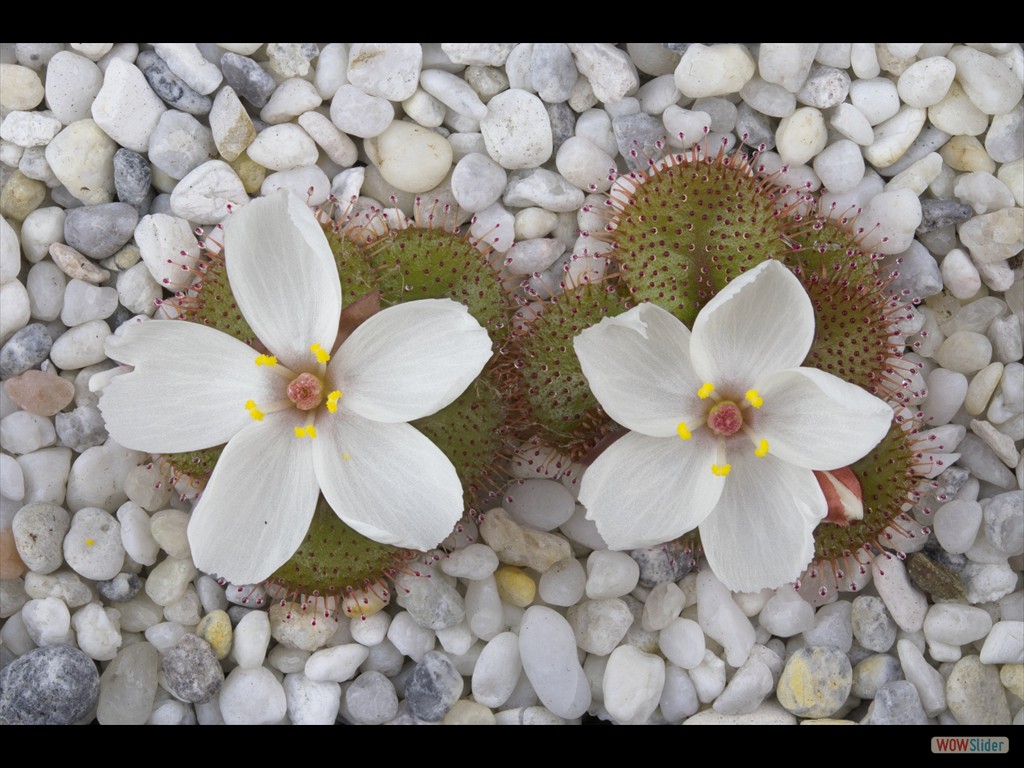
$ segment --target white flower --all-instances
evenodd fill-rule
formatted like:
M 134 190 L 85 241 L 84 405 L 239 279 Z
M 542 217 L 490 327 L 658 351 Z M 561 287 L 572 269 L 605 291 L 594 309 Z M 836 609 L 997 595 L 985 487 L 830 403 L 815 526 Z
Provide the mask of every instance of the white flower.
M 224 239 L 228 277 L 239 309 L 269 354 L 262 355 L 228 335 L 199 324 L 179 321 L 149 321 L 131 327 L 108 343 L 108 355 L 136 368 L 106 385 L 100 404 L 111 438 L 127 447 L 154 453 L 188 452 L 227 443 L 187 528 L 195 565 L 238 584 L 263 580 L 290 558 L 305 537 L 320 491 L 341 519 L 363 535 L 381 542 L 423 551 L 447 537 L 463 512 L 462 489 L 453 465 L 431 441 L 406 422 L 435 413 L 460 395 L 492 355 L 489 335 L 462 305 L 446 299 L 409 302 L 381 311 L 364 322 L 332 353 L 339 331 L 341 289 L 333 253 L 311 210 L 297 198 L 282 192 L 250 203 L 225 221 Z
M 614 443 L 585 471 L 579 499 L 611 549 L 629 549 L 665 542 L 697 527 L 712 570 L 733 591 L 754 591 L 794 581 L 814 555 L 813 529 L 826 512 L 826 500 L 811 470 L 829 470 L 848 465 L 866 454 L 886 433 L 892 417 L 890 406 L 862 389 L 816 369 L 800 367 L 815 337 L 812 305 L 797 278 L 778 262 L 768 261 L 734 279 L 703 308 L 690 331 L 670 313 L 652 304 L 643 304 L 586 330 L 575 339 L 575 349 L 593 392 L 610 417 L 632 431 Z

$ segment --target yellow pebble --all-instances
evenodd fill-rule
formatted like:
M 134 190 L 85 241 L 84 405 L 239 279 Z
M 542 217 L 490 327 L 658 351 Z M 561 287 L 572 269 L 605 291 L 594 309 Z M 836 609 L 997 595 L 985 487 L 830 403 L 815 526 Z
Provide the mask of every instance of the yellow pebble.
M 202 618 L 196 628 L 196 635 L 205 640 L 210 644 L 217 659 L 221 660 L 227 657 L 232 647 L 233 632 L 229 616 L 224 610 L 214 610 Z
M 1000 680 L 1003 686 L 1009 691 L 1018 697 L 1024 699 L 1024 664 L 1004 664 L 1000 670 Z
M 449 725 L 495 725 L 496 719 L 492 710 L 477 702 L 464 699 L 457 702 L 445 716 L 442 724 Z
M 536 582 L 521 569 L 514 566 L 504 565 L 498 568 L 494 574 L 499 595 L 502 600 L 517 607 L 527 607 L 532 603 L 536 594 Z

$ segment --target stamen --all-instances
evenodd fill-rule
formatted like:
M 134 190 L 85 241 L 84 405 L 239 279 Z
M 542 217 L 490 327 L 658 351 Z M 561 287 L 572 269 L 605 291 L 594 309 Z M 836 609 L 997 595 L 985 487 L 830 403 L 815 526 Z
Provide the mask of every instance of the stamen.
M 763 457 L 767 455 L 769 450 L 768 443 L 765 439 L 761 439 L 758 444 L 754 454 L 758 457 Z
M 277 365 L 277 360 L 275 356 L 261 354 L 255 357 L 255 366 L 273 366 Z
M 254 401 L 250 399 L 246 401 L 245 406 L 252 418 L 257 421 L 262 421 L 264 418 L 264 413 L 259 409 Z
M 320 344 L 313 344 L 310 348 L 311 352 L 315 355 L 318 362 L 322 364 L 328 362 L 330 359 L 330 354 L 325 351 Z
M 317 438 L 317 433 L 313 424 L 308 424 L 303 427 L 295 427 L 294 430 L 296 438 L 301 438 L 307 436 L 311 438 Z
M 336 390 L 328 394 L 326 402 L 326 407 L 330 413 L 335 413 L 337 410 L 337 405 L 338 401 L 343 395 L 342 391 Z
M 760 408 L 763 404 L 763 398 L 761 397 L 756 389 L 751 389 L 746 392 L 745 398 L 753 408 Z
M 700 399 L 707 399 L 715 389 L 714 385 L 710 382 L 705 382 L 700 388 L 697 393 Z
M 731 469 L 731 464 L 726 464 L 722 465 L 712 464 L 711 468 L 712 472 L 715 476 L 724 477 L 730 473 Z
M 692 435 L 690 431 L 689 431 L 685 422 L 681 421 L 677 426 L 677 432 L 679 436 L 682 440 L 687 440 L 691 439 Z

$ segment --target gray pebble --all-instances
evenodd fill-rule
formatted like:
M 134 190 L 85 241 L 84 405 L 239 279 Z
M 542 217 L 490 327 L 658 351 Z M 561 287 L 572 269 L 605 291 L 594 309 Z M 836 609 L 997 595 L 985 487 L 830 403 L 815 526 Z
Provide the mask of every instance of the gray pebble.
M 1017 490 L 1003 493 L 986 500 L 983 505 L 984 528 L 986 540 L 998 551 L 1009 556 L 1016 556 L 1024 553 L 1024 515 L 1020 514 L 1024 506 L 1024 491 Z
M 921 199 L 922 221 L 917 230 L 917 234 L 924 234 L 951 225 L 961 224 L 974 216 L 973 209 L 968 204 L 950 200 Z
M 874 596 L 862 595 L 853 600 L 851 614 L 853 635 L 861 646 L 868 650 L 881 653 L 889 650 L 896 641 L 897 627 L 880 598 Z
M 72 195 L 65 186 L 62 185 L 50 190 L 51 195 L 55 203 L 66 210 L 83 206 L 82 201 Z
M 561 144 L 575 134 L 575 114 L 566 102 L 559 103 L 545 103 L 545 108 L 548 114 L 552 132 L 552 139 L 553 145 L 552 156 L 556 154 Z
M 113 160 L 115 188 L 119 201 L 137 207 L 145 201 L 150 189 L 152 181 L 152 172 L 148 163 L 142 155 L 132 150 L 125 148 L 120 148 L 115 154 Z
M 100 594 L 105 598 L 113 602 L 125 602 L 135 598 L 142 586 L 142 581 L 137 575 L 128 573 L 121 573 L 110 579 L 96 582 L 96 586 Z
M 138 221 L 138 213 L 134 207 L 122 202 L 85 206 L 68 211 L 65 221 L 64 232 L 66 243 L 88 257 L 94 259 L 102 259 L 111 256 L 124 246 L 133 235 Z
M 947 500 L 952 499 L 968 480 L 970 476 L 970 472 L 962 467 L 954 466 L 941 472 L 933 481 L 936 486 L 928 491 L 929 495 L 933 496 L 940 500 Z
M 32 323 L 17 331 L 0 349 L 0 377 L 6 379 L 17 375 L 33 368 L 40 364 L 48 355 L 52 346 L 52 339 L 43 324 L 37 323 Z
M 697 565 L 697 560 L 693 552 L 687 551 L 677 542 L 670 542 L 663 545 L 632 550 L 629 555 L 638 563 L 640 568 L 639 585 L 646 587 L 652 587 L 665 582 L 677 582 Z
M 159 121 L 150 138 L 148 156 L 150 161 L 154 166 L 175 179 L 181 179 L 204 162 L 217 156 L 216 149 L 211 129 L 203 125 L 193 116 L 180 111 L 168 110 L 161 115 Z
M 853 679 L 851 694 L 863 699 L 872 699 L 886 685 L 892 682 L 903 679 L 904 675 L 899 661 L 895 656 L 887 654 L 876 654 L 869 656 L 857 663 L 853 670 Z
M 612 120 L 612 126 L 618 148 L 630 171 L 648 170 L 649 160 L 661 157 L 664 153 L 664 149 L 659 149 L 656 143 L 665 138 L 665 129 L 663 123 L 654 117 L 645 113 L 616 116 Z
M 70 515 L 64 508 L 50 502 L 33 502 L 25 505 L 15 514 L 12 525 L 13 533 L 19 555 L 29 569 L 38 574 L 48 574 L 58 569 L 64 560 L 62 546 L 64 538 L 70 527 Z
M 261 68 L 259 64 L 247 57 L 229 52 L 221 58 L 221 67 L 226 83 L 234 89 L 239 96 L 258 108 L 263 108 L 277 86 L 271 75 Z
M 203 703 L 216 696 L 224 682 L 224 673 L 209 643 L 195 635 L 187 634 L 164 656 L 161 666 L 166 688 L 180 700 L 192 703 Z
M 14 50 L 16 59 L 19 64 L 34 70 L 41 70 L 53 56 L 65 49 L 64 43 L 17 43 Z
M 897 680 L 885 684 L 877 691 L 869 712 L 868 723 L 875 725 L 928 725 L 928 719 L 921 702 L 917 689 L 911 682 L 904 680 Z
M 381 672 L 372 670 L 361 673 L 344 691 L 344 704 L 348 718 L 354 723 L 362 725 L 376 725 L 388 722 L 397 715 L 399 702 L 393 683 Z
M 83 405 L 70 412 L 56 414 L 55 421 L 56 433 L 64 445 L 78 452 L 82 452 L 91 447 L 101 445 L 106 441 L 108 435 L 102 415 L 97 407 L 89 405 Z
M 61 644 L 34 649 L 16 659 L 0 672 L 0 725 L 67 725 L 76 723 L 86 717 L 97 703 L 100 689 L 99 674 L 95 663 L 81 650 Z
M 814 64 L 811 69 L 807 78 L 797 94 L 797 98 L 802 104 L 821 109 L 826 109 L 834 107 L 845 101 L 850 89 L 851 80 L 848 74 L 840 69 Z
M 154 92 L 165 102 L 174 108 L 192 115 L 201 115 L 208 114 L 212 106 L 212 101 L 209 97 L 198 93 L 171 71 L 164 60 L 153 51 L 144 51 L 139 53 L 135 63 L 142 71 Z
M 763 146 L 766 151 L 775 147 L 775 132 L 769 120 L 762 114 L 754 110 L 745 103 L 741 103 L 738 108 L 735 129 L 737 134 L 746 145 L 755 148 Z
M 531 59 L 531 83 L 540 98 L 547 103 L 556 104 L 568 100 L 578 77 L 578 73 L 570 49 L 563 43 L 535 43 Z
M 435 651 L 430 651 L 424 655 L 407 681 L 405 691 L 407 702 L 415 717 L 428 722 L 439 722 L 463 694 L 464 682 L 461 675 L 453 663 L 445 654 Z

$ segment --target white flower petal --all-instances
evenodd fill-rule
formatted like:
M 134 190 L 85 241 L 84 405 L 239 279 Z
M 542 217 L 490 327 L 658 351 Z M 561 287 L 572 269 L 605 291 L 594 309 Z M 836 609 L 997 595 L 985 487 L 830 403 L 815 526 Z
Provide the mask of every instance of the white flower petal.
M 777 261 L 766 261 L 746 273 L 735 278 L 702 309 L 694 323 L 690 349 L 693 367 L 701 377 L 715 385 L 719 391 L 741 399 L 755 376 L 761 377 L 774 371 L 800 366 L 809 350 L 814 336 L 814 317 L 812 305 L 799 280 Z
M 809 469 L 829 470 L 848 465 L 861 458 L 879 443 L 888 431 L 893 415 L 892 409 L 883 401 L 860 388 L 825 372 L 809 368 L 796 368 L 774 373 L 756 382 L 764 404 L 751 418 L 751 428 L 758 437 L 767 440 L 769 453 L 786 462 Z
M 690 333 L 683 323 L 665 310 L 647 302 L 615 317 L 608 317 L 579 334 L 574 341 L 575 350 L 592 391 L 610 417 L 630 430 L 656 437 L 676 436 L 678 424 L 684 420 L 691 429 L 700 416 L 699 401 L 696 394 L 702 383 L 693 371 L 689 359 Z
M 699 527 L 702 544 L 713 573 L 732 591 L 755 592 L 765 588 L 774 588 L 797 579 L 813 556 L 814 548 L 813 529 L 828 510 L 825 499 L 811 471 L 792 466 L 771 457 L 757 458 L 749 446 L 743 451 L 730 450 L 729 457 L 732 467 L 717 507 Z
M 406 422 L 432 414 L 454 401 L 478 375 L 491 355 L 491 341 L 486 331 L 463 305 L 448 299 L 415 301 L 393 306 L 375 314 L 361 324 L 341 346 L 330 362 L 329 375 L 332 385 L 343 391 L 343 409 L 380 422 Z
M 126 327 L 122 335 L 108 337 L 106 352 L 113 359 L 136 366 L 134 371 L 114 378 L 104 387 L 99 406 L 111 437 L 125 447 L 155 453 L 169 453 L 202 449 L 224 443 L 252 421 L 244 405 L 248 399 L 267 404 L 284 396 L 283 380 L 254 365 L 256 352 L 238 340 L 205 326 L 183 321 L 149 321 Z
M 451 463 L 427 437 L 408 424 L 375 422 L 340 410 L 337 414 L 321 414 L 316 424 L 318 434 L 313 447 L 313 461 L 324 496 L 339 518 L 358 532 L 379 542 L 417 550 L 430 550 L 449 535 L 464 512 L 461 484 Z
M 297 197 L 282 190 L 267 197 L 254 200 L 227 218 L 224 223 L 224 240 L 227 274 L 239 309 L 262 343 L 288 367 L 307 371 L 315 361 L 309 347 L 316 342 L 329 352 L 337 337 L 341 306 L 341 288 L 333 254 L 321 227 L 311 210 Z
M 268 415 L 261 423 L 252 423 L 232 439 L 225 448 L 210 480 L 191 516 L 187 531 L 193 559 L 198 568 L 239 584 L 256 583 L 268 577 L 291 557 L 305 537 L 320 493 L 311 455 L 311 438 L 295 438 L 293 430 L 306 416 L 290 410 Z
M 579 499 L 587 509 L 587 518 L 595 521 L 599 532 L 610 548 L 620 550 L 649 546 L 671 540 L 700 525 L 715 506 L 723 489 L 723 479 L 710 472 L 716 444 L 707 430 L 702 430 L 686 441 L 677 438 L 657 438 L 637 433 L 628 433 L 607 448 L 583 474 Z

